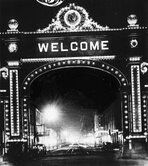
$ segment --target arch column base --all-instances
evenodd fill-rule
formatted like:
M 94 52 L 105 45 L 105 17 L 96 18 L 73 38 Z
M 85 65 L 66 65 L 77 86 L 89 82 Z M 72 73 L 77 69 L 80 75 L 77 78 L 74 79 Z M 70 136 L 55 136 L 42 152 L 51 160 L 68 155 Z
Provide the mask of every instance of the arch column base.
M 137 139 L 130 139 L 125 141 L 123 145 L 123 151 L 121 157 L 122 158 L 128 158 L 139 159 L 143 159 L 147 157 L 148 157 L 148 141 L 147 143 L 145 138 L 137 138 L 139 139 L 135 138 Z
M 10 142 L 9 145 L 7 153 L 3 156 L 6 158 L 8 158 L 8 160 L 18 160 L 23 156 L 26 154 L 27 154 L 28 149 L 27 144 L 27 142 Z

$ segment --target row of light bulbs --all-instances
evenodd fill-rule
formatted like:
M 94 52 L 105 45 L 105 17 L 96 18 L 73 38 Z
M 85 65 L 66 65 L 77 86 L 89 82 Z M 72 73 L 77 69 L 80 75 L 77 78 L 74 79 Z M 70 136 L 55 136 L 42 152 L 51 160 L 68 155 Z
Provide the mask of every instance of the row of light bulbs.
M 20 131 L 19 126 L 19 118 L 20 120 L 19 115 L 19 97 L 18 82 L 18 71 L 16 70 L 10 70 L 10 102 L 11 118 L 11 135 L 14 136 L 18 136 Z M 13 73 L 17 74 L 16 75 L 16 83 L 15 81 L 16 89 L 16 109 L 17 113 L 16 117 L 17 123 L 17 131 L 15 134 L 14 129 L 14 113 L 13 98 L 13 88 L 12 88 L 14 83 L 13 82 Z
M 141 123 L 141 100 L 140 85 L 140 69 L 138 68 L 141 68 L 137 65 L 133 65 L 132 67 L 131 65 L 131 77 L 132 93 L 132 100 L 133 116 L 133 131 L 136 132 L 141 132 L 142 128 Z M 134 78 L 133 74 L 134 76 L 134 69 L 136 70 L 137 80 L 137 82 L 135 82 Z M 137 93 L 137 99 L 135 99 L 135 93 Z M 136 116 L 138 116 L 138 123 L 136 121 Z M 138 106 L 136 106 L 136 104 L 136 102 L 138 102 Z M 137 89 L 134 88 L 134 86 L 137 86 Z M 136 108 L 137 107 L 138 110 L 136 112 Z M 138 130 L 136 127 L 138 125 Z M 135 85 L 136 84 L 138 85 Z M 136 91 L 138 92 L 135 92 Z
M 128 25 L 129 23 L 128 27 L 131 27 L 138 26 L 137 22 L 138 22 L 137 16 L 134 14 L 132 14 L 128 16 L 127 19 Z M 18 31 L 18 28 L 19 24 L 17 20 L 15 19 L 11 19 L 10 21 L 9 19 L 8 26 L 10 29 L 7 31 Z

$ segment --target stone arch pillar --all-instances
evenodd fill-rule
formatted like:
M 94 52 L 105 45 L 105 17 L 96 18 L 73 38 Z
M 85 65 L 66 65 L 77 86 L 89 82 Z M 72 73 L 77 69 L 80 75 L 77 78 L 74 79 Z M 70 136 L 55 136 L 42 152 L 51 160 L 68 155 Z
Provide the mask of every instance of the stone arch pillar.
M 130 125 L 129 136 L 126 136 L 126 139 L 128 143 L 128 147 L 126 150 L 126 156 L 135 156 L 135 158 L 138 154 L 138 156 L 146 154 L 145 153 L 145 142 L 146 138 L 145 131 L 144 122 L 143 124 L 145 118 L 144 115 L 146 111 L 145 106 L 146 108 L 145 102 L 146 104 L 146 100 L 145 95 L 142 95 L 141 84 L 142 84 L 141 79 L 141 72 L 140 61 L 140 57 L 132 57 L 134 58 L 130 58 L 129 60 L 130 82 L 131 86 L 130 87 Z

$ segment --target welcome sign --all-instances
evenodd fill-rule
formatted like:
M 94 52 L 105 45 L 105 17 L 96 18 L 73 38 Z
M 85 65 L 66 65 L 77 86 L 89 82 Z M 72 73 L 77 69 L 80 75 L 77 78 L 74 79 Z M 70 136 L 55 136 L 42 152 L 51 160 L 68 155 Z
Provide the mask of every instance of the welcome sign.
M 78 36 L 74 36 L 70 37 L 50 37 L 38 38 L 37 41 L 37 54 L 45 56 L 44 55 L 51 57 L 54 56 L 71 56 L 75 54 L 75 56 L 84 55 L 86 56 L 91 55 L 93 56 L 106 53 L 110 50 L 110 43 L 108 39 L 107 39 L 96 37 L 86 36 L 88 37 Z

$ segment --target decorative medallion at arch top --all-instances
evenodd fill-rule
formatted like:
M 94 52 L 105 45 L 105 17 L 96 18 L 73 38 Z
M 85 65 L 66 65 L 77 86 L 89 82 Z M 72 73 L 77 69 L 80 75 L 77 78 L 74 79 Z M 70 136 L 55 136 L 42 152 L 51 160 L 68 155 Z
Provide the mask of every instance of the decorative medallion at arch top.
M 99 69 L 108 73 L 114 76 L 119 82 L 121 87 L 126 87 L 128 84 L 128 82 L 126 78 L 123 73 L 114 67 L 101 61 L 86 60 L 82 60 L 78 59 L 80 60 L 67 60 L 55 62 L 49 64 L 49 63 L 38 68 L 31 72 L 25 79 L 22 86 L 24 93 L 27 93 L 29 89 L 30 85 L 33 81 L 34 80 L 41 75 L 47 72 L 58 69 L 62 68 L 75 67 L 87 67 Z
M 73 3 L 74 4 L 71 4 L 67 7 L 62 8 L 58 13 L 56 16 L 56 19 L 53 19 L 52 22 L 48 27 L 41 30 L 39 28 L 38 32 L 74 32 L 89 31 L 106 30 L 110 28 L 106 27 L 108 26 L 104 27 L 100 25 L 99 25 L 90 18 L 89 19 L 89 15 L 85 9 L 79 6 L 77 6 Z

